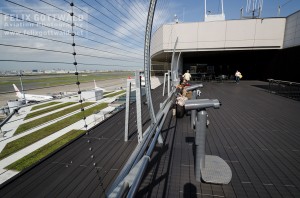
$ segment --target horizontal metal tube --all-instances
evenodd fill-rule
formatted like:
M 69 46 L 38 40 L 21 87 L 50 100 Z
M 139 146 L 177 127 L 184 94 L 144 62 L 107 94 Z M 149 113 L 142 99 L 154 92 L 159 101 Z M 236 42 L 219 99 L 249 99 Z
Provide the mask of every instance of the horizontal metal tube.
M 113 190 L 113 189 L 117 187 L 119 183 L 123 180 L 130 171 L 133 166 L 138 163 L 138 162 L 144 154 L 145 151 L 152 137 L 155 130 L 163 117 L 164 114 L 163 111 L 159 111 L 156 117 L 157 118 L 157 122 L 152 126 L 148 126 L 150 127 L 145 131 L 149 131 L 144 133 L 147 135 L 144 138 L 143 136 L 143 141 L 138 145 L 132 154 L 124 167 L 121 171 L 120 173 L 113 184 L 112 185 L 108 192 L 108 196 Z M 172 96 L 171 96 L 164 102 L 162 110 L 163 109 L 167 109 L 166 108 L 167 103 L 166 102 L 170 100 L 171 100 Z M 171 101 L 167 104 L 171 104 L 173 102 Z M 170 106 L 167 107 L 168 108 L 170 108 Z M 174 92 L 175 91 L 171 92 L 174 93 Z
M 164 114 L 163 112 L 165 112 L 168 108 L 167 112 L 173 102 L 172 100 L 174 97 L 175 89 L 173 89 L 170 94 L 168 98 L 163 102 L 162 106 L 156 116 L 156 118 L 157 122 L 153 125 L 148 127 L 144 134 L 147 134 L 143 137 L 143 141 L 138 145 L 137 146 L 121 171 L 116 179 L 111 186 L 107 194 L 108 195 L 111 193 L 126 176 L 130 171 L 138 162 L 141 158 L 145 151 L 150 141 L 153 134 Z M 160 122 L 163 123 L 164 121 Z M 167 108 L 165 107 L 168 106 Z
M 152 141 L 150 146 L 149 147 L 147 152 L 146 155 L 150 157 L 155 146 L 159 135 L 161 131 L 162 127 L 167 116 L 169 110 L 172 104 L 171 100 L 166 107 L 164 112 L 163 113 L 163 117 L 161 122 L 159 126 L 157 127 L 155 136 L 154 137 Z
M 192 91 L 196 89 L 204 87 L 203 86 L 203 84 L 195 84 L 197 85 L 187 86 L 186 89 L 188 91 Z
M 149 158 L 148 156 L 144 156 L 141 160 L 142 160 L 142 164 L 137 172 L 137 174 L 135 178 L 127 195 L 127 197 L 132 198 L 134 197 L 138 189 L 144 173 L 149 162 Z
M 134 197 L 141 181 L 144 173 L 150 160 L 150 157 L 154 149 L 162 127 L 164 123 L 165 119 L 167 115 L 167 111 L 168 111 L 172 103 L 171 101 L 170 101 L 165 108 L 163 112 L 163 118 L 161 121 L 159 126 L 157 127 L 155 135 L 149 147 L 145 156 L 143 156 L 142 160 L 143 160 L 141 166 L 137 172 L 137 174 L 133 182 L 127 197 Z
M 194 100 L 187 100 L 185 104 L 185 109 L 188 110 L 192 110 L 203 109 L 211 107 L 218 108 L 221 106 L 221 102 L 220 104 L 219 100 L 215 99 L 198 99 Z
M 120 190 L 118 196 L 117 194 L 116 198 L 121 198 L 125 195 L 123 194 L 126 194 L 129 189 L 129 183 L 128 182 L 124 182 Z
M 7 120 L 8 122 L 9 120 L 19 109 L 18 107 L 16 110 L 15 108 L 13 112 L 8 115 L 10 116 L 8 116 L 1 122 L 0 127 L 1 128 L 5 123 L 6 125 Z

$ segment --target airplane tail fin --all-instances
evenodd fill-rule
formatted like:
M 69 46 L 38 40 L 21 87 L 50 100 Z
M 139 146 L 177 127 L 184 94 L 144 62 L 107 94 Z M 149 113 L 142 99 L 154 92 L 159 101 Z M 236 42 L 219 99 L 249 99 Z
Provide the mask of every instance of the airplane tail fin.
M 96 81 L 94 80 L 95 89 L 97 89 L 98 88 L 96 84 Z
M 100 90 L 98 89 L 103 90 L 104 93 L 105 91 L 105 89 L 101 88 L 96 85 L 96 81 L 94 80 L 95 89 L 94 87 L 95 90 Z
M 22 98 L 22 94 L 21 93 L 15 84 L 13 84 L 14 89 L 16 93 L 16 96 L 20 98 Z
M 20 92 L 16 85 L 14 83 L 13 85 L 15 92 Z

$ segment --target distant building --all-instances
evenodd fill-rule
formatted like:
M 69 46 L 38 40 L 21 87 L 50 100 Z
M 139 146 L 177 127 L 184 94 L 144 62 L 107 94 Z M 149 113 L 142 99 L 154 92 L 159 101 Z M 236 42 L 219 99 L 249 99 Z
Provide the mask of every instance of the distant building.
M 234 74 L 237 69 L 245 74 L 244 79 L 255 80 L 266 80 L 269 78 L 292 81 L 299 81 L 299 76 L 296 71 L 295 67 L 300 65 L 299 53 L 300 47 L 300 33 L 299 29 L 300 19 L 300 11 L 285 17 L 261 18 L 234 20 L 218 20 L 201 22 L 183 23 L 167 24 L 162 26 L 156 31 L 152 37 L 151 50 L 151 59 L 152 63 L 151 67 L 152 75 L 162 75 L 172 68 L 171 63 L 174 58 L 174 66 L 178 65 L 178 71 L 181 75 L 187 70 L 193 71 L 193 77 L 206 75 L 210 73 L 217 76 L 224 74 L 229 76 Z M 174 57 L 172 55 L 177 38 L 178 40 L 175 51 Z

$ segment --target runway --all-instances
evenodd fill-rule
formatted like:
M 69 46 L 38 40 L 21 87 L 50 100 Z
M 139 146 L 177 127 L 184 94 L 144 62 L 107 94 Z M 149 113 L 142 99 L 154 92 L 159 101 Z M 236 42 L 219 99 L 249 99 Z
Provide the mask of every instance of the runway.
M 65 92 L 76 92 L 78 91 L 78 87 L 75 83 L 72 85 L 68 85 L 58 86 L 46 88 L 31 90 L 25 93 L 34 94 L 47 95 L 51 95 L 56 94 L 60 92 L 64 93 Z M 113 91 L 121 87 L 126 87 L 126 79 L 124 78 L 119 78 L 117 79 L 112 79 L 106 80 L 96 81 L 96 83 L 98 87 L 106 89 L 106 91 Z M 15 93 L 7 93 L 5 94 L 0 94 L 0 107 L 7 105 L 7 101 L 9 100 L 13 100 L 17 99 Z M 94 82 L 87 82 L 89 83 L 84 83 L 80 84 L 80 89 L 82 90 L 86 90 L 93 89 L 94 87 Z M 12 84 L 11 86 L 11 91 L 14 91 Z

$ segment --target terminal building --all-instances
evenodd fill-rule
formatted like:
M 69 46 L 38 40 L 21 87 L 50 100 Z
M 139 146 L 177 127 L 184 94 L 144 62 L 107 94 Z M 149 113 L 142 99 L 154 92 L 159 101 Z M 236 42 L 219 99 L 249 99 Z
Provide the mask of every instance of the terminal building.
M 253 80 L 260 80 L 275 79 L 293 81 L 299 81 L 299 76 L 294 72 L 300 64 L 299 54 L 300 50 L 300 11 L 285 17 L 259 18 L 260 17 L 247 18 L 243 18 L 239 20 L 225 20 L 224 14 L 209 17 L 206 14 L 204 22 L 182 23 L 175 21 L 174 23 L 161 26 L 154 34 L 152 38 L 151 52 L 152 56 L 152 75 L 163 75 L 166 71 L 171 69 L 172 53 L 175 48 L 174 64 L 178 64 L 179 70 L 179 74 L 189 70 L 195 80 L 204 76 L 212 78 L 221 75 L 225 75 L 232 78 L 236 70 L 241 71 L 244 79 Z

